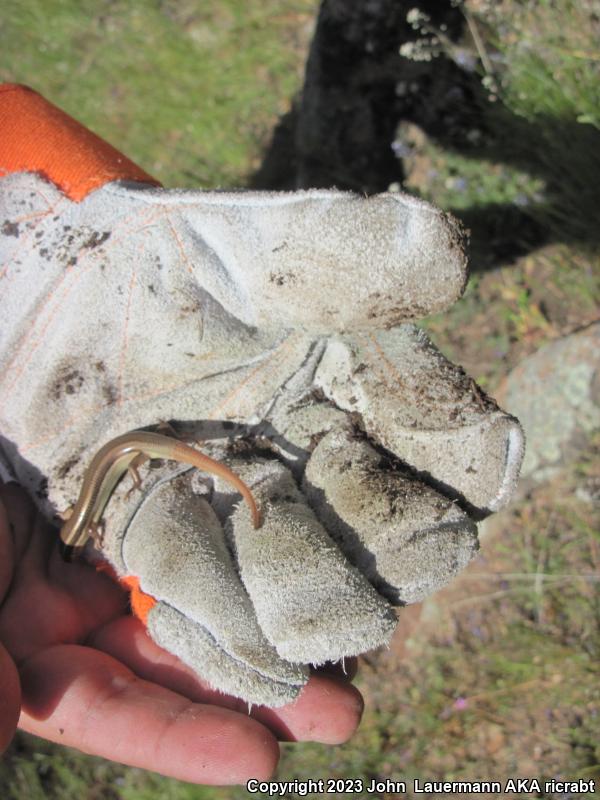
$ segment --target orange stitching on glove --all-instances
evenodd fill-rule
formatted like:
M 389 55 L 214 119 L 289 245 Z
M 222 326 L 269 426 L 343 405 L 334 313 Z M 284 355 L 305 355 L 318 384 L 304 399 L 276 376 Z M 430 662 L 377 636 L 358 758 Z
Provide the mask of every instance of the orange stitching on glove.
M 0 85 L 0 175 L 16 172 L 37 172 L 50 180 L 71 199 L 78 202 L 92 191 L 111 181 L 128 180 L 160 185 L 158 182 L 109 144 L 30 88 L 15 84 Z

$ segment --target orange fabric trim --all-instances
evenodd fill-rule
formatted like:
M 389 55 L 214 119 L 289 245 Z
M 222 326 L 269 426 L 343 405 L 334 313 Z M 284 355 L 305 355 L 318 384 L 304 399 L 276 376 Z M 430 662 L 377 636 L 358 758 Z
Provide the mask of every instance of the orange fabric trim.
M 119 581 L 122 586 L 130 591 L 130 602 L 133 614 L 136 616 L 146 625 L 149 612 L 155 606 L 158 601 L 152 596 L 146 593 L 141 590 L 138 577 L 132 576 L 125 576 Z
M 142 591 L 140 587 L 139 577 L 133 576 L 126 576 L 119 578 L 113 566 L 108 561 L 100 561 L 95 565 L 96 571 L 105 573 L 120 584 L 125 589 L 130 592 L 130 603 L 132 611 L 146 626 L 147 622 L 147 617 L 150 610 L 158 601 L 153 596 Z
M 53 182 L 72 200 L 79 201 L 92 191 L 111 181 L 118 180 L 128 180 L 160 185 L 157 181 L 105 141 L 28 87 L 16 84 L 2 84 L 0 88 L 0 175 L 17 172 L 37 172 Z

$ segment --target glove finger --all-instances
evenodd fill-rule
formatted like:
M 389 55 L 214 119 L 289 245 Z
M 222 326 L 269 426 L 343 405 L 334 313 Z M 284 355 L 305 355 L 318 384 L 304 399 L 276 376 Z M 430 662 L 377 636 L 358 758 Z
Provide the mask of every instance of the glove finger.
M 221 692 L 242 698 L 248 703 L 276 707 L 288 704 L 296 699 L 308 677 L 304 678 L 298 669 L 295 683 L 293 675 L 282 676 L 278 679 L 263 673 L 249 662 L 240 659 L 223 649 L 220 642 L 202 625 L 191 619 L 170 605 L 160 602 L 152 608 L 148 615 L 147 628 L 153 640 L 161 647 L 176 655 L 206 681 Z M 259 641 L 265 638 L 261 634 Z
M 486 513 L 496 510 L 506 503 L 515 489 L 524 450 L 524 436 L 518 421 L 504 412 L 457 366 L 448 361 L 432 344 L 423 331 L 412 325 L 403 326 L 369 336 L 339 337 L 330 342 L 317 371 L 315 379 L 317 386 L 341 408 L 360 415 L 367 433 L 442 491 L 470 505 L 475 512 Z
M 304 668 L 284 662 L 264 637 L 255 617 L 252 605 L 234 569 L 221 526 L 207 501 L 191 490 L 188 476 L 184 475 L 173 481 L 159 484 L 141 505 L 128 527 L 122 545 L 123 560 L 128 574 L 139 576 L 141 588 L 159 602 L 150 610 L 147 620 L 148 630 L 157 643 L 179 657 L 220 690 L 242 697 L 250 702 L 280 705 L 294 699 L 309 676 Z
M 319 664 L 358 654 L 388 643 L 396 624 L 394 610 L 347 560 L 325 531 L 297 488 L 288 470 L 278 460 L 248 465 L 236 463 L 235 468 L 252 488 L 262 512 L 264 524 L 255 530 L 246 509 L 239 506 L 233 512 L 227 529 L 234 542 L 237 561 L 242 580 L 252 600 L 261 628 L 283 658 L 304 663 Z
M 385 466 L 379 453 L 365 440 L 357 439 L 350 430 L 336 429 L 325 435 L 316 446 L 307 465 L 303 487 L 304 492 L 320 520 L 348 558 L 391 603 L 401 605 L 419 601 L 448 583 L 471 559 L 477 550 L 477 530 L 475 524 L 455 503 L 411 477 Z
M 384 194 L 367 198 L 346 192 L 317 190 L 288 193 L 171 193 L 144 189 L 144 197 L 154 196 L 178 212 L 178 236 L 180 243 L 198 250 L 199 240 L 210 247 L 210 257 L 217 268 L 202 272 L 202 285 L 227 309 L 249 325 L 301 326 L 312 333 L 361 328 L 378 329 L 448 308 L 463 292 L 466 280 L 466 259 L 463 248 L 464 235 L 457 221 L 425 202 L 404 194 Z M 340 285 L 350 289 L 340 294 Z M 234 297 L 232 283 L 238 285 Z

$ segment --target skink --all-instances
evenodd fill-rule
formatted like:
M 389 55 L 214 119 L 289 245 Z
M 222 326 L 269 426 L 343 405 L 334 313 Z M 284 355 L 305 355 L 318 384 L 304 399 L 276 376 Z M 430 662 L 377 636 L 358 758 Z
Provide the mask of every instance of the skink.
M 237 475 L 224 465 L 177 440 L 157 433 L 134 431 L 115 438 L 104 445 L 93 458 L 85 474 L 78 499 L 65 521 L 60 534 L 65 555 L 70 556 L 74 547 L 82 547 L 90 536 L 95 535 L 105 508 L 116 485 L 126 470 L 132 470 L 136 480 L 136 467 L 139 462 L 150 459 L 160 459 L 173 460 L 188 464 L 200 470 L 217 475 L 230 483 L 242 496 L 249 506 L 255 528 L 260 527 L 260 514 L 250 489 Z

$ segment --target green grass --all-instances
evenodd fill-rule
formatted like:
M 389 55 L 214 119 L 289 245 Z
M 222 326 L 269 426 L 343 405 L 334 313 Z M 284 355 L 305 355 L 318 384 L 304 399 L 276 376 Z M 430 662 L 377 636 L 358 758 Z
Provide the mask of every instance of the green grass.
M 304 48 L 297 45 L 314 12 L 317 0 L 250 0 L 228 0 L 208 5 L 190 0 L 157 2 L 122 0 L 8 0 L 3 5 L 0 27 L 0 80 L 28 83 L 116 146 L 169 187 L 203 187 L 240 185 L 259 164 L 260 154 L 276 120 L 300 86 L 303 72 Z
M 19 734 L 10 751 L 9 757 L 0 762 L 0 796 L 5 800 L 157 800 L 219 800 L 224 796 L 219 788 L 197 786 L 165 778 L 143 770 L 127 768 L 101 759 L 83 755 L 74 750 L 57 746 L 23 734 Z

